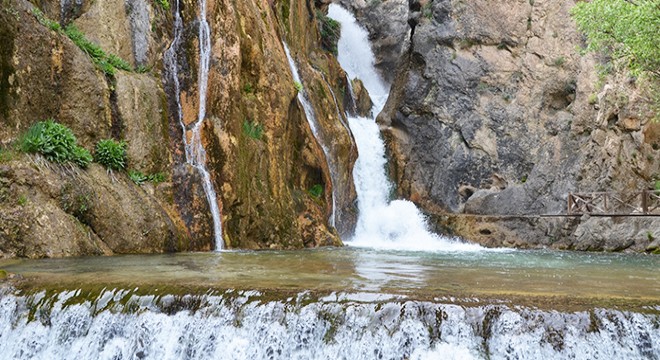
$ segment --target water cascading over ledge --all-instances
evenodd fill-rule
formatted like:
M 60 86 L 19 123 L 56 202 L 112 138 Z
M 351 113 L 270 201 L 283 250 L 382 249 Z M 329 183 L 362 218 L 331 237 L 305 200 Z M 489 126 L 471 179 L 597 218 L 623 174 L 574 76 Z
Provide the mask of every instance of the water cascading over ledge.
M 159 359 L 409 359 L 571 359 L 575 358 L 608 359 L 656 359 L 660 357 L 660 338 L 658 309 L 640 313 L 616 310 L 598 309 L 570 312 L 548 311 L 518 306 L 496 305 L 470 306 L 386 298 L 380 301 L 364 301 L 358 296 L 334 293 L 318 299 L 305 292 L 280 299 L 258 291 L 230 291 L 208 295 L 141 295 L 129 290 L 102 291 L 98 296 L 89 298 L 79 290 L 19 296 L 0 293 L 0 352 L 11 359 Z
M 358 196 L 359 217 L 355 235 L 349 243 L 355 246 L 412 250 L 479 250 L 478 246 L 461 243 L 430 233 L 423 215 L 412 202 L 405 200 L 396 200 L 390 201 L 391 183 L 385 171 L 386 164 L 385 147 L 375 118 L 383 108 L 389 94 L 389 85 L 384 83 L 374 66 L 374 58 L 366 30 L 359 26 L 351 13 L 337 4 L 331 4 L 327 15 L 342 24 L 338 47 L 338 60 L 350 78 L 361 80 L 371 97 L 373 104 L 371 117 L 348 116 L 348 121 L 358 147 L 359 155 L 354 170 L 355 185 Z

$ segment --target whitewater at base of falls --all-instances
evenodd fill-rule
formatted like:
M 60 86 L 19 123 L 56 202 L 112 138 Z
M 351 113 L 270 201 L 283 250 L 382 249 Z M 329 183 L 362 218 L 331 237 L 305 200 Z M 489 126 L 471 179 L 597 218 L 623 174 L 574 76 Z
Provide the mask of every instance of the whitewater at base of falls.
M 31 296 L 0 295 L 0 353 L 6 359 L 97 359 L 101 360 L 120 359 L 166 360 L 171 359 L 301 359 L 351 359 L 656 359 L 660 358 L 660 336 L 658 311 L 647 314 L 605 309 L 565 313 L 499 305 L 470 306 L 390 299 L 386 302 L 365 302 L 352 295 L 333 294 L 319 300 L 302 293 L 280 301 L 256 291 L 228 291 L 221 295 L 139 296 L 125 290 L 104 291 L 95 298 L 87 298 L 77 290 L 48 295 L 44 291 Z
M 359 155 L 353 172 L 358 199 L 359 217 L 354 237 L 346 243 L 352 246 L 399 250 L 442 251 L 467 251 L 484 249 L 477 245 L 463 243 L 428 232 L 426 218 L 412 202 L 405 200 L 390 201 L 392 187 L 385 171 L 387 163 L 384 144 L 375 118 L 382 110 L 389 94 L 389 87 L 382 81 L 375 68 L 373 55 L 366 30 L 359 26 L 352 14 L 335 3 L 329 5 L 328 16 L 341 24 L 341 33 L 338 44 L 338 61 L 351 79 L 360 78 L 371 97 L 373 104 L 372 113 L 374 118 L 354 117 L 349 116 L 349 124 L 357 145 Z

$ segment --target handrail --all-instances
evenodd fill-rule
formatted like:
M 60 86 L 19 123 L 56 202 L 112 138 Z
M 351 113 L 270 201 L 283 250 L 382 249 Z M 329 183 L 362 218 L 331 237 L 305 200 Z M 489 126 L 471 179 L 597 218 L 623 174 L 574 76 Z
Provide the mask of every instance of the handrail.
M 622 214 L 637 215 L 660 215 L 660 190 L 643 190 L 636 192 L 629 193 L 615 192 L 598 192 L 576 193 L 569 193 L 567 201 L 567 215 L 573 215 L 593 214 L 596 215 L 614 215 L 621 216 Z

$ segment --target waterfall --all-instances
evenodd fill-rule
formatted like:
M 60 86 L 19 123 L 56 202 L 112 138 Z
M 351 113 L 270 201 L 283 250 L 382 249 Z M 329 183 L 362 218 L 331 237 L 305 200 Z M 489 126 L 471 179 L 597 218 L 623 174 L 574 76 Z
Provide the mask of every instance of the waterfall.
M 176 296 L 168 295 L 137 295 L 129 290 L 102 291 L 96 297 L 77 291 L 54 293 L 45 291 L 29 296 L 16 296 L 8 292 L 0 296 L 0 354 L 9 359 L 142 359 L 146 360 L 191 359 L 456 359 L 660 359 L 660 308 L 639 312 L 599 309 L 570 312 L 547 311 L 519 306 L 495 305 L 479 305 L 469 306 L 395 299 L 374 302 L 361 300 L 354 294 L 335 294 L 316 300 L 306 292 L 280 299 L 255 291 L 229 291 L 217 294 Z
M 216 250 L 221 250 L 225 244 L 222 238 L 221 219 L 215 190 L 211 180 L 211 176 L 206 168 L 206 154 L 201 139 L 201 128 L 206 116 L 206 102 L 211 51 L 210 34 L 209 24 L 206 20 L 206 0 L 200 0 L 199 39 L 200 59 L 198 73 L 199 106 L 197 119 L 190 131 L 183 120 L 183 114 L 180 101 L 180 85 L 178 77 L 178 66 L 177 53 L 180 49 L 183 24 L 180 14 L 179 0 L 175 0 L 174 17 L 174 38 L 169 48 L 165 51 L 164 58 L 165 70 L 173 85 L 177 108 L 177 117 L 181 127 L 186 159 L 187 164 L 196 169 L 200 176 L 212 217 L 214 237 Z M 188 131 L 192 132 L 188 140 Z
M 302 106 L 308 122 L 315 138 L 321 147 L 323 152 L 326 163 L 330 172 L 331 181 L 333 185 L 332 188 L 333 190 L 331 195 L 332 199 L 332 213 L 329 222 L 332 227 L 336 227 L 336 206 L 335 181 L 337 178 L 337 171 L 334 165 L 329 161 L 330 157 L 330 151 L 321 137 L 319 131 L 320 126 L 317 121 L 315 113 L 313 108 L 307 97 L 305 87 L 298 91 L 297 98 Z M 292 75 L 295 82 L 302 85 L 302 83 L 296 63 L 291 54 L 287 44 L 283 41 L 283 45 Z
M 341 23 L 341 33 L 338 45 L 338 60 L 351 79 L 357 78 L 361 80 L 369 93 L 373 103 L 372 118 L 348 116 L 349 125 L 356 141 L 359 154 L 353 173 L 358 199 L 359 216 L 355 236 L 348 244 L 356 246 L 389 249 L 414 250 L 475 250 L 481 248 L 475 245 L 461 243 L 433 234 L 428 231 L 425 217 L 412 202 L 404 200 L 389 201 L 392 185 L 387 176 L 386 171 L 387 160 L 385 154 L 385 147 L 375 118 L 383 108 L 389 94 L 389 86 L 382 81 L 374 66 L 374 58 L 366 30 L 359 26 L 352 14 L 340 6 L 334 3 L 329 6 L 328 16 Z

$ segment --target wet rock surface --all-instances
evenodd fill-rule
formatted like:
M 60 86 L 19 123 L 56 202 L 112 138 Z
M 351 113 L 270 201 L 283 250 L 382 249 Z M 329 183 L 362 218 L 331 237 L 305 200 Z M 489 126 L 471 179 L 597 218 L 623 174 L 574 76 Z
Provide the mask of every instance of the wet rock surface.
M 190 125 L 197 120 L 199 105 L 199 82 L 198 2 L 181 1 L 182 27 L 177 49 L 176 76 L 180 92 L 176 92 L 162 57 L 174 40 L 174 1 L 169 8 L 147 1 L 39 2 L 44 17 L 65 26 L 73 22 L 88 39 L 131 65 L 131 71 L 117 70 L 112 74 L 104 72 L 62 32 L 50 29 L 35 14 L 35 4 L 22 0 L 10 0 L 0 13 L 0 124 L 0 138 L 3 154 L 9 154 L 21 135 L 36 121 L 52 118 L 70 127 L 84 148 L 92 150 L 99 139 L 113 138 L 128 142 L 128 168 L 146 174 L 161 174 L 165 183 L 134 185 L 124 173 L 109 175 L 97 166 L 70 174 L 43 164 L 27 173 L 31 160 L 18 153 L 3 157 L 1 163 L 9 177 L 8 198 L 2 201 L 2 250 L 5 256 L 52 257 L 73 255 L 202 250 L 215 248 L 208 203 L 198 171 L 186 164 L 183 136 L 190 140 Z M 297 248 L 341 244 L 337 233 L 351 234 L 356 218 L 352 166 L 358 153 L 345 124 L 343 104 L 335 101 L 333 93 L 346 93 L 345 75 L 332 55 L 322 50 L 316 32 L 315 8 L 303 0 L 274 5 L 252 2 L 207 1 L 207 17 L 211 31 L 211 67 L 208 80 L 207 112 L 200 133 L 222 217 L 225 246 L 233 248 Z M 318 117 L 323 121 L 324 137 L 332 147 L 332 159 L 327 160 L 301 109 L 282 45 L 283 37 L 288 42 L 300 66 L 304 84 Z M 78 191 L 89 195 L 94 207 L 79 217 L 66 211 L 61 198 L 78 199 Z M 341 226 L 334 230 L 330 223 L 334 191 Z M 328 161 L 340 163 L 340 179 L 333 183 L 329 176 Z M 41 183 L 74 189 L 65 196 L 58 190 L 42 190 Z M 16 199 L 25 193 L 29 205 L 18 206 Z M 17 188 L 22 176 L 33 177 Z
M 410 3 L 411 44 L 405 53 L 387 104 L 379 119 L 387 139 L 391 160 L 391 171 L 401 196 L 411 199 L 430 214 L 463 213 L 499 216 L 520 215 L 565 214 L 568 193 L 595 191 L 632 192 L 649 188 L 660 169 L 654 147 L 658 145 L 653 115 L 640 87 L 622 75 L 612 74 L 599 86 L 596 66 L 601 60 L 592 55 L 580 56 L 576 49 L 584 43 L 569 13 L 572 2 L 462 2 L 436 1 Z M 631 248 L 631 241 L 641 247 L 636 239 L 637 225 L 624 226 L 616 220 L 604 218 L 584 221 L 570 233 L 570 247 L 582 250 L 618 250 Z M 530 228 L 509 223 L 506 228 L 518 235 Z M 656 221 L 644 220 L 652 232 L 657 229 Z M 518 246 L 543 246 L 530 240 Z M 468 240 L 472 231 L 462 232 Z

